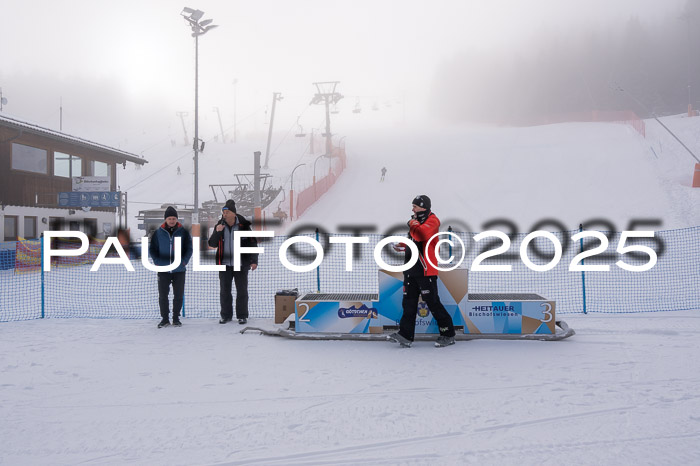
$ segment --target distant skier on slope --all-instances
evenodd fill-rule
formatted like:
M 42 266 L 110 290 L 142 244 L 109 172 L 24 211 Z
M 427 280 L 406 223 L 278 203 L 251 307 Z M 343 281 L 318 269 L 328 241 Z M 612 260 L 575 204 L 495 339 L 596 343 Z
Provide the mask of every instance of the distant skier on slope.
M 387 171 L 386 167 L 382 167 L 381 171 L 381 175 L 380 182 L 384 182 L 385 180 L 385 175 Z

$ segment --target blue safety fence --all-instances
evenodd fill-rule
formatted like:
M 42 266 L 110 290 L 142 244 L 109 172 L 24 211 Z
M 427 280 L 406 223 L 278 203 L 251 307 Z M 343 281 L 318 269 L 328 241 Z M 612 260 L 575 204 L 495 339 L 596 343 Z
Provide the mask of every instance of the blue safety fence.
M 483 261 L 483 265 L 511 265 L 511 272 L 469 271 L 469 293 L 514 292 L 536 293 L 556 302 L 556 314 L 650 312 L 700 309 L 700 227 L 655 232 L 655 238 L 628 241 L 627 245 L 645 245 L 658 252 L 658 263 L 646 272 L 629 272 L 615 265 L 619 259 L 636 266 L 649 261 L 646 254 L 617 254 L 620 233 L 603 232 L 610 241 L 606 253 L 583 260 L 584 265 L 609 265 L 609 271 L 584 272 L 570 271 L 569 266 L 575 256 L 598 245 L 599 241 L 588 239 L 583 245 L 570 239 L 579 231 L 553 232 L 563 247 L 562 256 L 557 266 L 547 272 L 537 272 L 526 267 L 520 256 L 520 246 L 526 234 L 512 235 L 509 251 Z M 138 246 L 129 251 L 135 272 L 127 271 L 123 265 L 105 264 L 96 272 L 90 270 L 104 243 L 92 244 L 83 256 L 54 258 L 49 272 L 42 272 L 42 240 L 0 243 L 0 322 L 43 318 L 89 317 L 94 318 L 159 318 L 157 274 L 142 266 Z M 268 318 L 274 316 L 274 295 L 279 290 L 295 288 L 301 291 L 378 293 L 378 266 L 372 253 L 382 235 L 364 235 L 369 243 L 354 246 L 353 271 L 346 271 L 346 245 L 332 244 L 323 235 L 317 238 L 325 248 L 324 260 L 318 268 L 302 273 L 290 271 L 282 265 L 279 256 L 280 245 L 289 238 L 282 235 L 260 241 L 265 251 L 259 258 L 259 268 L 249 273 L 249 308 L 251 317 Z M 186 317 L 215 318 L 219 316 L 219 284 L 217 272 L 194 271 L 192 261 L 187 267 L 184 313 Z M 471 267 L 476 256 L 503 243 L 495 237 L 475 242 L 473 233 L 455 233 L 465 245 L 464 249 L 456 242 L 454 248 L 443 245 L 440 256 L 446 259 L 452 254 L 458 259 L 464 251 L 463 267 Z M 539 237 L 533 241 L 526 252 L 534 264 L 544 265 L 553 258 L 554 246 L 551 240 Z M 315 254 L 311 244 L 299 243 L 286 255 L 293 264 L 302 265 L 311 263 Z M 387 264 L 400 265 L 403 257 L 386 246 L 380 255 Z M 213 250 L 202 251 L 202 264 L 214 264 Z M 77 248 L 79 244 L 60 240 L 57 248 Z M 292 254 L 294 248 L 304 257 Z M 304 235 L 316 239 L 316 234 Z M 108 257 L 117 257 L 113 251 Z

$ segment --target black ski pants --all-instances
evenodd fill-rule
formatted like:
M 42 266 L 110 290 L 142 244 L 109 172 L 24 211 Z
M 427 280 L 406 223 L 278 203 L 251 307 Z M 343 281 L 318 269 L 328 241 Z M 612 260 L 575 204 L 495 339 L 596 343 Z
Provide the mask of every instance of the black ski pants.
M 174 296 L 173 303 L 173 319 L 179 318 L 183 304 L 184 299 L 185 277 L 186 272 L 158 272 L 158 281 L 159 303 L 161 318 L 169 318 L 169 293 L 171 282 Z
M 430 276 L 428 277 L 405 277 L 403 289 L 403 302 L 402 300 L 403 313 L 400 321 L 399 332 L 402 336 L 412 341 L 414 340 L 419 297 L 426 303 L 430 311 L 437 322 L 440 334 L 444 336 L 455 336 L 455 332 L 453 322 L 451 317 L 441 302 L 438 295 L 437 276 Z
M 236 319 L 248 318 L 248 270 L 234 271 L 232 266 L 226 266 L 226 271 L 219 271 L 220 291 L 221 318 L 225 320 L 232 320 L 233 314 L 232 281 L 235 285 L 236 291 Z

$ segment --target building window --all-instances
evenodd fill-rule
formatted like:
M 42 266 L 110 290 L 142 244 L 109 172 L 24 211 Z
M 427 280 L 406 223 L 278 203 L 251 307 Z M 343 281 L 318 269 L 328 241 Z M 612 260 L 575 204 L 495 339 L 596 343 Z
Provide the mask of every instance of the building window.
M 74 177 L 82 176 L 82 160 L 80 157 L 59 152 L 54 152 L 54 176 L 71 178 Z
M 70 160 L 71 156 L 69 154 L 65 154 L 58 152 L 54 152 L 54 168 L 53 172 L 54 176 L 65 177 L 70 177 Z
M 92 238 L 97 238 L 97 219 L 93 218 L 85 218 L 84 221 L 84 230 L 85 234 Z
M 64 227 L 65 223 L 63 218 L 61 217 L 50 217 L 49 220 L 49 230 L 54 231 L 60 231 L 64 229 Z
M 93 167 L 92 172 L 93 176 L 99 176 L 110 177 L 110 167 L 108 163 L 97 161 L 92 161 Z
M 24 219 L 24 238 L 29 239 L 37 239 L 37 217 L 25 216 Z
M 75 156 L 71 156 L 71 177 L 75 177 L 82 176 L 82 159 L 79 157 Z
M 7 214 L 4 218 L 4 241 L 17 241 L 18 232 L 17 230 L 18 216 L 7 216 Z
M 43 174 L 47 174 L 47 151 L 45 150 L 17 143 L 12 143 L 12 169 L 25 171 Z

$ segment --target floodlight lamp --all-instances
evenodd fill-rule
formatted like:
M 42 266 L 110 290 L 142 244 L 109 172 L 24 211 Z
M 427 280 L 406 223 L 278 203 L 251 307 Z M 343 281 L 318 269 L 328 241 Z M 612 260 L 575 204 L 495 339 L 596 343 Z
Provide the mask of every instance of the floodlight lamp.
M 214 20 L 212 19 L 209 19 L 199 22 L 200 26 L 204 27 L 211 23 Z
M 184 15 L 186 14 L 189 15 L 193 13 L 194 13 L 195 10 L 192 9 L 187 7 L 184 7 L 181 13 L 181 15 L 185 16 Z
M 199 21 L 202 17 L 204 14 L 204 12 L 200 10 L 195 10 L 195 11 L 191 13 L 190 17 L 195 21 Z

